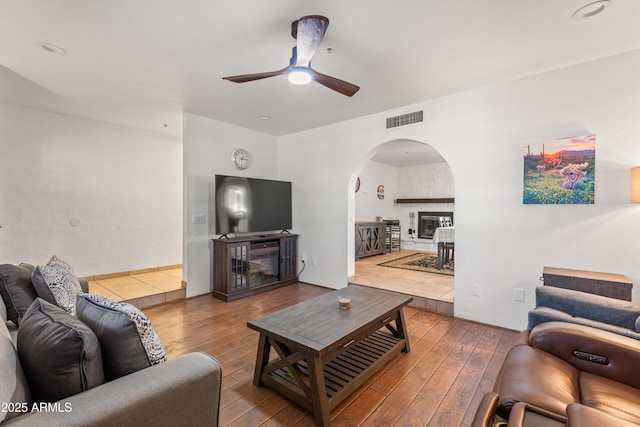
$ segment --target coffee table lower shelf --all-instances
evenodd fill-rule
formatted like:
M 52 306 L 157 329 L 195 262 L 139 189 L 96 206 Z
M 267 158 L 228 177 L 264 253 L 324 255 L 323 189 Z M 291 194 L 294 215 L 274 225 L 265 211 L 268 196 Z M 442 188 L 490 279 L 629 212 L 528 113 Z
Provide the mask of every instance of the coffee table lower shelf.
M 387 332 L 379 330 L 347 350 L 323 366 L 325 391 L 329 411 L 334 408 L 356 389 L 360 386 L 385 364 L 405 348 L 405 339 L 398 338 Z M 298 384 L 294 377 L 288 368 L 281 368 L 267 374 L 263 373 L 261 378 L 263 383 L 289 398 L 312 412 L 314 411 L 313 401 Z M 302 379 L 309 388 L 310 386 L 309 374 L 306 360 L 295 363 L 304 377 Z

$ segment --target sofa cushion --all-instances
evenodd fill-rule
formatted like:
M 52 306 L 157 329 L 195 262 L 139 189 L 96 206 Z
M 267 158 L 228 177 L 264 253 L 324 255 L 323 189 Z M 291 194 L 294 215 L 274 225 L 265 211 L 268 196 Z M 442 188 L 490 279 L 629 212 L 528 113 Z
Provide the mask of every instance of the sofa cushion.
M 582 404 L 608 413 L 619 418 L 625 419 L 640 425 L 640 407 L 639 403 L 640 390 L 613 380 L 585 372 L 580 372 L 580 389 L 582 397 Z
M 33 285 L 39 297 L 52 304 L 59 306 L 69 313 L 75 316 L 75 309 L 76 295 L 83 290 L 70 265 L 55 255 L 44 266 L 38 265 L 34 270 L 32 276 Z
M 88 294 L 78 294 L 77 299 L 77 317 L 91 328 L 97 334 L 102 350 L 105 374 L 108 381 L 112 380 L 159 363 L 166 361 L 166 352 L 160 340 L 147 317 L 140 310 L 128 303 L 117 302 L 103 296 Z
M 528 312 L 529 326 L 532 329 L 539 324 L 547 322 L 555 322 L 557 321 L 582 325 L 607 331 L 635 339 L 640 340 L 640 333 L 633 329 L 626 328 L 615 324 L 602 322 L 582 317 L 574 316 L 569 313 L 552 308 L 546 307 L 537 307 Z
M 0 325 L 0 404 L 5 405 L 0 411 L 0 423 L 6 420 L 26 412 L 31 406 L 31 398 L 28 385 L 17 353 L 9 331 L 3 321 Z
M 637 427 L 638 424 L 626 421 L 602 411 L 580 404 L 574 403 L 567 406 L 568 420 L 567 427 L 601 427 L 605 426 L 626 427 Z
M 536 308 L 546 307 L 565 313 L 572 317 L 590 319 L 604 324 L 615 325 L 628 330 L 634 330 L 637 318 L 640 314 L 640 304 L 574 290 L 542 285 L 536 288 Z M 527 328 L 532 329 L 535 325 L 530 322 Z
M 628 374 L 637 372 L 640 356 L 640 347 L 637 340 L 606 331 L 586 326 L 563 322 L 548 322 L 537 325 L 530 333 L 529 338 L 530 345 L 561 359 L 575 367 L 576 369 L 611 379 L 640 389 L 640 376 Z M 582 353 L 581 358 L 577 353 Z
M 7 319 L 13 321 L 14 324 L 19 325 L 21 319 L 33 301 L 36 297 L 36 292 L 31 281 L 31 271 L 26 267 L 9 264 L 0 265 L 0 294 L 4 302 L 7 312 Z
M 7 313 L 6 306 L 2 297 L 0 297 L 0 319 L 3 323 L 7 321 Z
M 510 350 L 506 357 L 499 374 L 499 383 L 495 391 L 500 397 L 497 413 L 507 419 L 514 404 L 518 402 L 525 402 L 555 414 L 566 416 L 566 406 L 571 403 L 580 402 L 579 381 L 579 372 L 570 364 L 544 351 L 525 345 L 518 345 Z
M 28 381 L 33 398 L 37 401 L 54 402 L 97 386 L 105 382 L 100 345 L 97 337 L 89 327 L 62 309 L 37 297 L 27 311 L 18 330 L 17 343 L 18 354 Z

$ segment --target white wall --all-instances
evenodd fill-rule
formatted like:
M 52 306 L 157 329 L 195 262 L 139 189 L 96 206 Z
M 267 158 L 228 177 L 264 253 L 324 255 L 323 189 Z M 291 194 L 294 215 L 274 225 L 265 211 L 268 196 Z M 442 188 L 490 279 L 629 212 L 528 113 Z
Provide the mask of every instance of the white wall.
M 423 165 L 402 167 L 398 169 L 398 198 L 450 198 L 455 196 L 455 183 L 449 165 L 445 162 Z
M 181 263 L 182 231 L 181 227 L 182 209 L 182 143 L 180 139 L 98 122 L 0 104 L 0 226 L 0 261 L 7 263 L 27 262 L 42 265 L 55 253 L 68 261 L 79 276 L 126 271 Z M 81 222 L 76 226 L 71 225 L 71 219 Z
M 369 161 L 359 174 L 361 184 L 359 190 L 355 195 L 355 205 L 356 221 L 376 221 L 376 216 L 382 216 L 387 219 L 397 219 L 396 208 L 394 201 L 398 190 L 397 186 L 398 168 L 374 161 Z M 384 185 L 384 198 L 380 199 L 377 193 L 377 189 L 379 185 Z
M 184 248 L 183 275 L 187 281 L 187 297 L 208 293 L 211 289 L 211 239 L 218 237 L 210 233 L 210 223 L 216 219 L 210 216 L 209 195 L 209 184 L 214 182 L 215 174 L 242 176 L 269 179 L 278 179 L 278 149 L 276 137 L 190 114 L 185 114 L 183 123 L 184 129 L 184 179 Z M 243 147 L 251 153 L 253 161 L 248 169 L 240 171 L 233 167 L 231 161 L 231 151 L 237 147 Z M 193 224 L 193 214 L 205 214 L 207 221 L 203 224 Z M 296 189 L 294 185 L 293 192 L 295 204 Z
M 280 163 L 288 167 L 282 174 L 295 183 L 296 193 L 301 196 L 294 204 L 294 227 L 301 236 L 301 252 L 318 259 L 316 267 L 308 267 L 301 280 L 334 288 L 345 286 L 348 274 L 353 271 L 353 242 L 354 202 L 353 185 L 361 164 L 369 158 L 378 146 L 394 139 L 410 139 L 427 143 L 439 151 L 450 165 L 455 180 L 456 241 L 455 316 L 517 329 L 526 326 L 526 313 L 534 304 L 533 291 L 544 266 L 551 266 L 621 273 L 640 283 L 640 207 L 629 204 L 629 167 L 640 164 L 640 79 L 640 51 L 628 54 L 430 101 L 400 109 L 357 119 L 280 138 Z M 596 206 L 522 206 L 522 147 L 530 141 L 586 133 L 597 133 Z M 385 131 L 385 117 L 424 108 L 425 123 Z M 526 302 L 514 302 L 514 288 L 526 289 Z M 481 296 L 471 296 L 473 284 L 481 285 Z M 638 300 L 639 293 L 637 284 L 633 299 Z

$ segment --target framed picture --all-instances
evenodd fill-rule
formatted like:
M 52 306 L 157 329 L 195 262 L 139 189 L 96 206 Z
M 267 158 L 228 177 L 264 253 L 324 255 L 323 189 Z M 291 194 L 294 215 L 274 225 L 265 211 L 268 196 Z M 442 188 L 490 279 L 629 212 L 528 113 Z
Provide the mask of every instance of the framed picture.
M 595 204 L 595 151 L 596 135 L 591 135 L 556 139 L 533 145 L 524 146 L 523 204 Z

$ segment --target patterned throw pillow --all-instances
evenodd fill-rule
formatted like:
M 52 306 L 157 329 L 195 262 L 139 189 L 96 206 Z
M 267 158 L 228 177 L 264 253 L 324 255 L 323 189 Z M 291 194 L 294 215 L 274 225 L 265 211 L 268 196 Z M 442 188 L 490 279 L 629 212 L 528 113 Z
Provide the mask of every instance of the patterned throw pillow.
M 84 293 L 77 295 L 77 317 L 91 328 L 97 335 L 101 345 L 106 379 L 110 381 L 167 360 L 165 349 L 147 317 L 138 309 L 129 303 L 117 302 L 103 296 Z
M 83 292 L 81 286 L 70 265 L 60 258 L 54 255 L 45 266 L 40 265 L 36 266 L 32 275 L 32 279 L 33 285 L 39 297 L 62 308 L 70 314 L 75 315 L 76 294 Z

